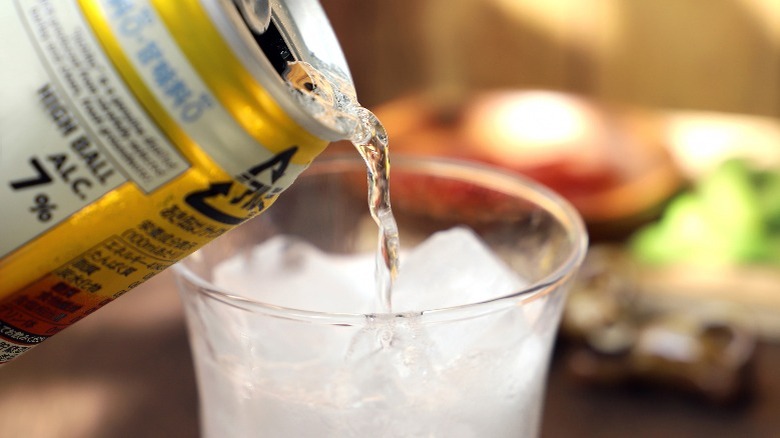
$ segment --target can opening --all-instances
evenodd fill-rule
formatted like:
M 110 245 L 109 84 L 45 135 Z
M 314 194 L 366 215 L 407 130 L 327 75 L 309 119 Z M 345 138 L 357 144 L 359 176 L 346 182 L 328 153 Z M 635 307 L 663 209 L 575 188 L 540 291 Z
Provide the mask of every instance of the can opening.
M 289 63 L 296 61 L 295 57 L 287 44 L 272 19 L 268 28 L 264 33 L 260 34 L 252 32 L 255 40 L 277 73 L 282 77 Z
M 343 139 L 346 132 L 351 132 L 351 120 L 343 122 L 343 108 L 354 99 L 354 86 L 341 50 L 318 0 L 298 0 L 270 1 L 271 13 L 266 30 L 252 24 L 255 18 L 266 17 L 257 11 L 264 11 L 263 6 L 267 0 L 232 0 L 238 14 L 231 16 L 232 25 L 240 27 L 243 50 L 248 50 L 257 63 L 254 67 L 253 74 L 264 87 L 269 90 L 286 113 L 317 137 L 333 141 Z M 264 57 L 269 64 L 263 62 L 257 57 Z M 280 80 L 274 80 L 272 70 Z M 262 54 L 256 53 L 258 47 Z M 250 36 L 252 40 L 243 39 Z
M 271 10 L 270 5 L 266 2 L 254 2 L 247 0 L 240 1 L 236 0 L 233 3 L 239 13 L 239 15 L 256 42 L 277 73 L 282 76 L 287 67 L 287 63 L 296 61 L 295 57 L 279 31 L 271 16 Z M 263 10 L 256 10 L 258 6 Z
M 281 78 L 292 85 L 296 90 L 310 92 L 314 90 L 315 86 L 314 82 L 306 70 L 302 67 L 285 41 L 276 25 L 272 20 L 265 32 L 261 33 L 256 32 L 250 27 L 253 36 L 266 57 L 270 62 L 277 73 Z

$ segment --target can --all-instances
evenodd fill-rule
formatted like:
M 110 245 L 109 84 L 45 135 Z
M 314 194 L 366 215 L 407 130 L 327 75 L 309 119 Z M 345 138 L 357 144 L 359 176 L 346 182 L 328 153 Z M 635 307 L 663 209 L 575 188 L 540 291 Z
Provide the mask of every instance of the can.
M 345 137 L 344 131 L 314 116 L 301 89 L 293 87 L 283 77 L 291 64 L 311 63 L 350 81 L 344 58 L 319 4 L 312 0 L 276 2 L 265 30 L 249 25 L 247 7 L 224 0 L 12 0 L 0 7 L 0 233 L 0 364 L 9 361 L 139 285 L 214 238 L 263 211 L 330 142 Z

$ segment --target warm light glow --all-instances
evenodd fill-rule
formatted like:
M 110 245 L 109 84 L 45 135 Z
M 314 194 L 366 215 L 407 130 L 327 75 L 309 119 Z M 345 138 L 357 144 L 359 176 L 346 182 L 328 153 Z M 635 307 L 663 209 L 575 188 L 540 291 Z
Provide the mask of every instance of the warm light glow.
M 597 2 L 584 2 L 580 0 L 550 0 L 546 1 L 530 0 L 487 0 L 487 2 L 501 9 L 504 16 L 517 22 L 519 26 L 531 28 L 548 38 L 555 40 L 568 47 L 580 48 L 598 57 L 611 57 L 619 47 L 623 33 L 627 31 L 625 23 L 621 22 L 620 4 L 614 0 L 605 0 Z
M 764 32 L 770 36 L 775 47 L 780 47 L 780 9 L 777 0 L 738 0 L 751 15 L 751 17 L 758 25 L 762 27 Z
M 678 165 L 690 178 L 696 178 L 712 170 L 726 159 L 738 157 L 750 160 L 756 167 L 780 166 L 780 122 L 767 118 L 719 113 L 694 112 L 676 112 L 668 117 L 667 132 L 668 143 Z
M 579 99 L 565 94 L 541 91 L 528 91 L 490 93 L 475 102 L 465 120 L 466 130 L 471 138 L 478 139 L 480 144 L 488 146 L 481 152 L 499 156 L 508 164 L 520 159 L 525 166 L 539 165 L 548 162 L 560 160 L 562 156 L 571 156 L 583 154 L 583 144 L 594 144 L 602 127 L 595 111 Z
M 582 137 L 587 130 L 588 121 L 582 109 L 578 107 L 573 100 L 557 94 L 541 92 L 518 94 L 515 98 L 509 97 L 497 103 L 494 111 L 495 117 L 492 121 L 490 128 L 499 131 L 503 131 L 505 136 L 524 143 L 529 147 L 544 147 L 545 144 L 570 142 Z

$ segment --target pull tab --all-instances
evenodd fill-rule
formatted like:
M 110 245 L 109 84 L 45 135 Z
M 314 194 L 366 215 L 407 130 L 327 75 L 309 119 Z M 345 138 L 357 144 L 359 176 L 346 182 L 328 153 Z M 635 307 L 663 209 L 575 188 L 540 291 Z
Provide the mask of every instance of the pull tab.
M 238 7 L 245 21 L 252 31 L 257 34 L 262 34 L 268 29 L 271 19 L 271 9 L 270 0 L 234 0 L 234 4 Z

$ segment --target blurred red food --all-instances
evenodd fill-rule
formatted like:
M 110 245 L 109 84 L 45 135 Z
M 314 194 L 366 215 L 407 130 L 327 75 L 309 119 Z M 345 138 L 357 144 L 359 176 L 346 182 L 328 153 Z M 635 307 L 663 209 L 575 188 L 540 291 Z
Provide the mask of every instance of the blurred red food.
M 662 202 L 679 189 L 682 179 L 662 143 L 661 123 L 652 112 L 594 102 L 577 96 L 553 92 L 508 90 L 474 94 L 458 107 L 440 107 L 434 100 L 423 95 L 416 95 L 392 101 L 373 110 L 389 131 L 391 152 L 425 155 L 437 155 L 474 160 L 495 165 L 520 173 L 546 185 L 568 199 L 580 212 L 591 227 L 620 228 L 648 218 Z M 394 190 L 402 190 L 394 183 Z

